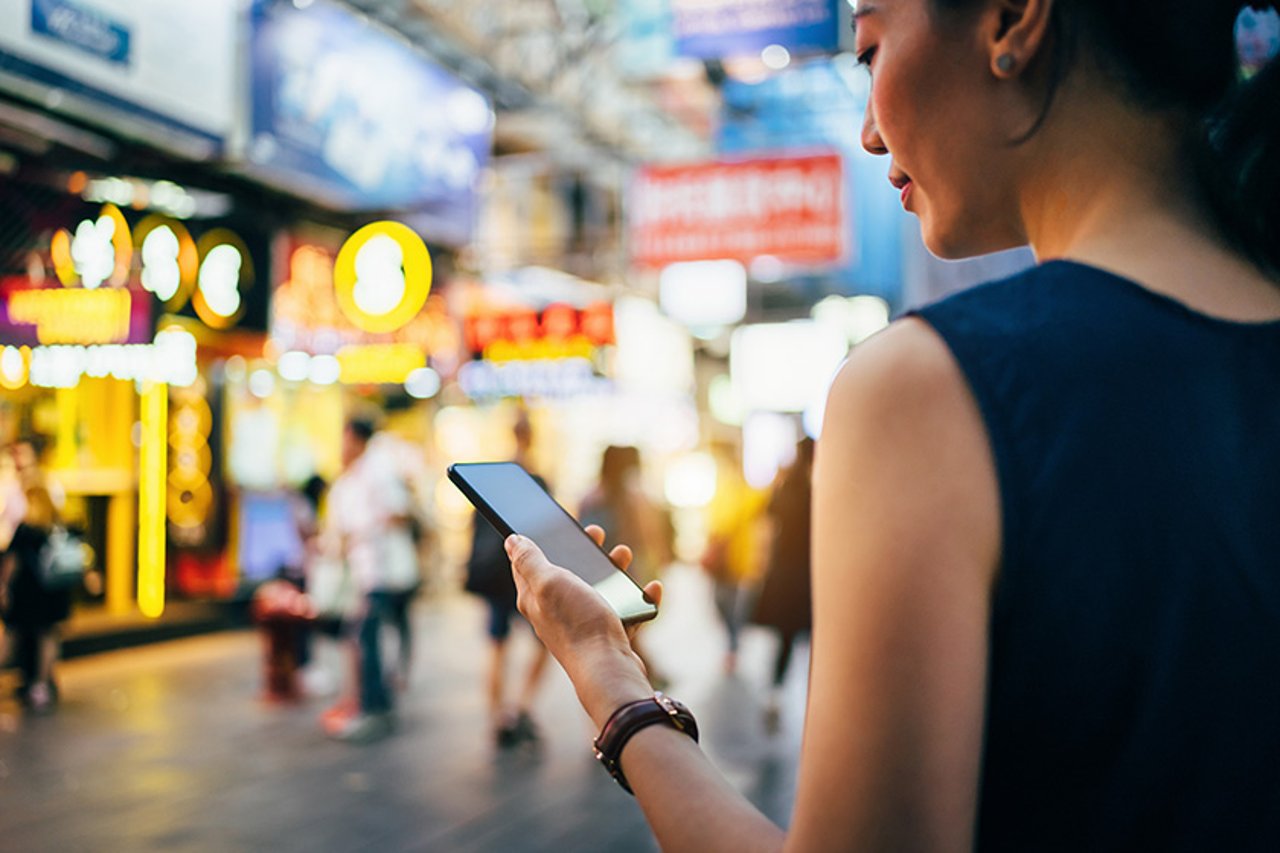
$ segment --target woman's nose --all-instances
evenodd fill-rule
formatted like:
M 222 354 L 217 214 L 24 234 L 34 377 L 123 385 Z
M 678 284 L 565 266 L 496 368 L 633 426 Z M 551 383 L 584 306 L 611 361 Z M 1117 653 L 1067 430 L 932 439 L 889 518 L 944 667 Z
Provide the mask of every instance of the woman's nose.
M 872 154 L 879 155 L 887 154 L 888 150 L 879 133 L 873 109 L 869 101 L 866 109 L 860 139 L 861 143 L 865 150 Z

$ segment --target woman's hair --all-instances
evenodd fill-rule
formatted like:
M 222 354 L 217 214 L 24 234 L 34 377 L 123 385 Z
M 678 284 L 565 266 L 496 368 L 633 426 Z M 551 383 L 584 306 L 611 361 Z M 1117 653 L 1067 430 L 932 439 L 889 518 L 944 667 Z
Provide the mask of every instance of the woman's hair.
M 51 495 L 47 488 L 42 485 L 36 485 L 26 488 L 25 493 L 27 504 L 27 510 L 24 522 L 34 527 L 49 528 L 53 526 L 57 520 L 57 511 Z
M 1277 0 L 1123 0 L 1056 0 L 1052 10 L 1045 100 L 1041 115 L 1023 140 L 1035 134 L 1051 109 L 1057 88 L 1080 58 L 1079 49 L 1084 44 L 1101 71 L 1123 85 L 1126 96 L 1139 107 L 1184 115 L 1191 120 L 1188 148 L 1203 201 L 1213 215 L 1224 237 L 1270 276 L 1280 279 L 1280 61 L 1274 58 L 1250 79 L 1242 79 L 1235 41 L 1236 22 L 1244 8 L 1277 8 Z M 963 12 L 977 5 L 980 0 L 930 0 L 940 12 Z

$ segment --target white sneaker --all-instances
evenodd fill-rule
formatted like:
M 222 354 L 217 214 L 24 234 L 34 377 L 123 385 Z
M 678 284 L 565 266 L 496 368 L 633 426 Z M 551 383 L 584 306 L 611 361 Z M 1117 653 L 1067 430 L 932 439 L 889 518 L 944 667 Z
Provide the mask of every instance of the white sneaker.
M 369 743 L 387 736 L 393 729 L 390 713 L 361 714 L 350 719 L 335 736 L 339 740 L 352 743 Z

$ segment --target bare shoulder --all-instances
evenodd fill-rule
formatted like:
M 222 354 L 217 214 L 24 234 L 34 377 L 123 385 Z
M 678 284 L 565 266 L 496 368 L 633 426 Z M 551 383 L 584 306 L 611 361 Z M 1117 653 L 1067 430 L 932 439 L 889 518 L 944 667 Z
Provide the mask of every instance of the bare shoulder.
M 814 633 L 810 699 L 791 845 L 795 849 L 971 849 L 982 732 L 990 587 L 999 558 L 1000 518 L 996 476 L 981 417 L 962 374 L 943 341 L 922 321 L 908 318 L 859 346 L 838 376 L 830 394 L 814 471 L 813 566 Z
M 926 406 L 955 402 L 954 395 L 938 396 L 949 391 L 966 392 L 963 376 L 943 340 L 927 323 L 917 318 L 908 318 L 897 322 L 856 348 L 838 375 L 832 391 L 832 402 L 867 402 L 870 398 L 883 397 L 902 405 L 920 404 Z
M 999 551 L 999 494 L 992 452 L 980 411 L 963 374 L 943 339 L 923 320 L 908 317 L 858 347 L 835 380 L 828 401 L 827 422 L 819 449 L 818 476 L 853 477 L 885 490 L 880 498 L 890 509 L 917 522 L 929 517 L 931 529 L 949 520 L 957 521 L 994 563 Z

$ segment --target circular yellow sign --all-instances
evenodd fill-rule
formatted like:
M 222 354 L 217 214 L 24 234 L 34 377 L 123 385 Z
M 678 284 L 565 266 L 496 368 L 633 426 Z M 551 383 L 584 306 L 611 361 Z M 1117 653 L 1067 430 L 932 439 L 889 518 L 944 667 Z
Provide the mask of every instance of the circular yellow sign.
M 205 233 L 197 243 L 199 262 L 196 286 L 191 296 L 191 302 L 199 318 L 209 327 L 218 330 L 229 328 L 239 320 L 245 309 L 244 295 L 253 284 L 255 275 L 251 256 L 245 243 L 236 233 L 224 228 L 218 228 Z
M 140 279 L 145 289 L 157 295 L 167 311 L 176 312 L 185 305 L 196 287 L 200 256 L 196 244 L 183 224 L 174 218 L 153 213 L 141 221 L 133 235 L 134 253 L 140 261 Z
M 58 229 L 52 237 L 50 249 L 57 277 L 66 288 L 82 284 L 87 271 L 88 261 L 76 261 L 77 255 L 86 258 L 96 254 L 99 261 L 104 251 L 111 251 L 110 269 L 96 268 L 89 289 L 105 284 L 120 286 L 126 282 L 129 274 L 134 246 L 127 222 L 118 207 L 110 203 L 103 205 L 96 220 L 86 220 L 80 223 L 74 235 L 67 228 Z
M 432 262 L 425 243 L 412 229 L 395 221 L 379 221 L 365 226 L 355 232 L 344 244 L 335 261 L 334 274 L 335 296 L 340 309 L 358 328 L 371 333 L 391 332 L 406 325 L 422 310 L 430 291 L 433 274 Z

